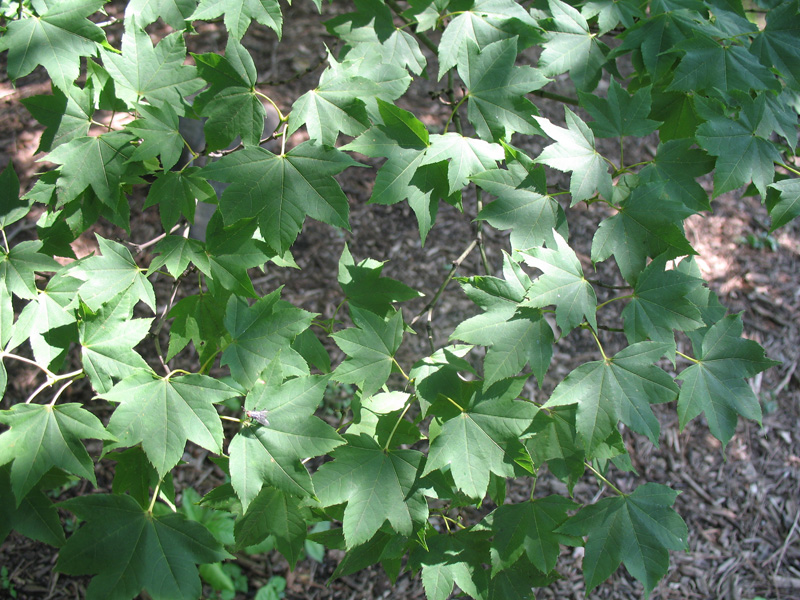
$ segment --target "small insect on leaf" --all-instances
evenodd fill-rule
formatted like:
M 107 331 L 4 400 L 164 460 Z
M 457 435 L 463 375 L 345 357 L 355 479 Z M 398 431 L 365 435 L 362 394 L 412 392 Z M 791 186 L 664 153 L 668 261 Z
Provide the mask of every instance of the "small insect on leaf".
M 256 411 L 246 411 L 246 416 L 264 426 L 268 426 L 269 422 L 267 418 L 268 411 L 264 410 L 258 410 Z

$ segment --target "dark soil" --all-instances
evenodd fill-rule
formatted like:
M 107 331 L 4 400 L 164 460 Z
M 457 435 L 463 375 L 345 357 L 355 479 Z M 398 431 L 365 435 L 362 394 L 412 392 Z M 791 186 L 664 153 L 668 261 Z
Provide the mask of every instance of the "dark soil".
M 765 410 L 762 424 L 740 421 L 736 436 L 725 449 L 710 434 L 701 417 L 680 431 L 674 405 L 657 406 L 663 430 L 658 449 L 638 435 L 625 435 L 638 475 L 614 472 L 614 482 L 625 491 L 652 480 L 682 491 L 675 506 L 690 528 L 690 553 L 672 554 L 670 571 L 651 596 L 657 599 L 800 599 L 800 369 L 800 225 L 796 222 L 771 235 L 775 250 L 766 243 L 768 217 L 758 200 L 731 193 L 714 201 L 714 214 L 688 221 L 687 235 L 700 254 L 699 263 L 706 279 L 732 312 L 743 312 L 745 335 L 763 344 L 769 356 L 783 363 L 750 381 Z M 388 260 L 383 274 L 402 280 L 431 297 L 444 279 L 450 265 L 474 237 L 475 198 L 466 194 L 463 214 L 444 204 L 424 247 L 420 243 L 415 217 L 406 204 L 387 207 L 366 204 L 372 187 L 364 169 L 351 169 L 338 178 L 351 203 L 352 231 L 346 233 L 309 220 L 292 251 L 302 270 L 254 272 L 258 292 L 266 293 L 285 283 L 284 296 L 303 308 L 330 318 L 342 297 L 336 283 L 337 261 L 346 241 L 356 259 Z M 263 81 L 283 83 L 260 87 L 287 113 L 295 99 L 316 84 L 327 47 L 337 47 L 308 2 L 288 8 L 281 45 L 272 32 L 253 26 L 242 42 L 253 52 Z M 403 572 L 394 586 L 378 566 L 328 583 L 342 553 L 328 550 L 323 563 L 304 559 L 292 572 L 279 554 L 244 556 L 239 562 L 250 583 L 251 594 L 275 574 L 287 578 L 287 599 L 353 600 L 425 598 L 419 578 Z M 21 599 L 82 599 L 89 578 L 71 578 L 53 572 L 58 550 L 13 534 L 0 547 L 0 564 L 9 570 L 8 580 Z M 25 111 L 20 99 L 50 90 L 40 71 L 11 86 L 3 70 L 0 86 L 0 167 L 12 159 L 26 189 L 41 166 L 35 153 L 42 128 Z M 595 357 L 595 343 L 575 332 L 560 342 L 543 392 L 531 391 L 543 398 L 572 368 Z M 97 249 L 93 233 L 142 244 L 162 233 L 156 214 L 135 217 L 130 235 L 101 221 L 73 245 L 79 257 Z M 437 306 L 431 323 L 435 344 L 443 345 L 456 324 L 477 311 L 453 282 Z M 433 129 L 445 121 L 450 109 L 432 98 L 445 83 L 418 78 L 401 102 Z M 584 585 L 580 568 L 582 548 L 564 550 L 558 568 L 564 579 L 536 593 L 538 598 L 584 598 Z M 202 493 L 220 482 L 219 473 L 200 448 L 188 448 L 185 464 L 175 471 L 176 489 L 192 486 Z M 594 268 L 588 258 L 593 232 L 604 215 L 598 206 L 568 209 L 570 238 L 588 272 Z M 641 587 L 621 568 L 610 581 L 591 593 L 589 598 L 624 600 L 641 597 Z M 188 40 L 192 52 L 221 51 L 226 40 L 220 24 L 198 24 L 199 35 Z M 37 375 L 11 364 L 9 389 L 1 405 L 4 409 L 28 395 Z M 398 361 L 406 368 L 428 351 L 424 317 L 403 347 Z M 491 230 L 485 234 L 489 261 L 498 268 L 507 235 Z M 591 502 L 603 493 L 596 480 L 587 476 L 573 491 L 578 502 Z M 630 163 L 651 159 L 657 139 L 625 148 Z M 567 493 L 562 483 L 547 474 L 540 475 L 535 494 Z M 562 106 L 534 97 L 542 115 L 563 123 Z M 88 384 L 70 387 L 67 399 L 86 403 L 93 396 Z M 528 498 L 529 482 L 510 482 L 509 502 Z M 482 272 L 477 252 L 471 253 L 458 270 L 464 275 Z M 33 238 L 36 214 L 12 232 L 20 239 Z M 516 138 L 515 142 L 535 155 L 545 142 L 542 138 Z M 110 489 L 111 473 L 105 460 L 97 469 L 100 489 Z M 614 268 L 600 263 L 593 277 L 614 284 Z M 140 214 L 147 188 L 140 186 L 131 200 L 134 214 Z M 570 81 L 561 79 L 547 88 L 555 93 L 572 94 Z M 423 307 L 426 298 L 405 306 L 407 322 Z M 156 283 L 162 306 L 171 291 L 168 282 Z M 567 187 L 567 177 L 554 171 L 550 183 Z M 437 73 L 435 59 L 429 55 L 428 73 Z M 157 24 L 149 29 L 156 37 L 164 33 Z M 303 134 L 299 132 L 288 143 L 300 143 Z M 536 63 L 533 51 L 521 58 Z M 342 360 L 334 346 L 333 360 Z

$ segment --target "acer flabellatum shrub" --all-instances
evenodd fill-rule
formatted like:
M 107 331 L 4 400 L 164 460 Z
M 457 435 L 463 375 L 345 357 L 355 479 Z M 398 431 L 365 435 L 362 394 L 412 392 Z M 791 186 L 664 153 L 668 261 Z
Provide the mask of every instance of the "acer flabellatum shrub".
M 335 14 L 325 25 L 340 44 L 328 56 L 315 88 L 278 107 L 242 40 L 247 28 L 269 28 L 280 38 L 284 18 L 278 0 L 135 0 L 105 12 L 103 0 L 4 0 L 1 46 L 12 83 L 43 67 L 53 91 L 22 100 L 44 129 L 39 149 L 52 166 L 22 191 L 12 163 L 0 174 L 0 387 L 12 362 L 37 371 L 36 384 L 22 396 L 7 390 L 0 416 L 0 539 L 12 530 L 60 548 L 57 571 L 92 576 L 86 597 L 125 600 L 145 591 L 156 600 L 198 599 L 202 591 L 198 565 L 218 563 L 272 535 L 274 546 L 294 567 L 308 538 L 347 552 L 336 577 L 380 562 L 392 580 L 403 570 L 420 573 L 428 600 L 446 600 L 455 590 L 480 600 L 527 598 L 556 578 L 562 546 L 584 546 L 582 567 L 587 593 L 623 565 L 649 595 L 668 570 L 670 551 L 687 550 L 687 527 L 672 507 L 678 492 L 649 481 L 624 494 L 613 482 L 615 469 L 632 469 L 621 429 L 658 443 L 661 429 L 651 404 L 674 403 L 681 426 L 702 415 L 712 435 L 727 444 L 740 418 L 760 420 L 760 406 L 746 379 L 774 365 L 756 342 L 743 338 L 741 316 L 729 314 L 703 280 L 683 228 L 685 218 L 711 210 L 711 200 L 749 185 L 765 202 L 775 230 L 800 214 L 800 177 L 795 160 L 800 84 L 799 1 L 754 3 L 737 0 L 533 0 L 361 0 L 315 9 Z M 478 314 L 457 323 L 447 346 L 435 345 L 409 362 L 396 357 L 418 320 L 401 305 L 420 296 L 414 284 L 382 276 L 381 256 L 358 261 L 346 246 L 339 261 L 340 306 L 327 320 L 283 299 L 281 288 L 258 293 L 247 270 L 294 268 L 293 245 L 307 218 L 349 230 L 349 202 L 336 177 L 353 168 L 371 181 L 371 204 L 410 204 L 423 244 L 444 201 L 477 220 L 476 237 L 452 242 L 464 250 L 420 315 L 427 322 L 442 294 L 467 294 Z M 171 473 L 194 446 L 204 448 L 229 481 L 210 492 L 201 504 L 234 517 L 233 538 L 221 537 L 177 507 Z M 134 188 L 159 217 L 164 234 L 144 245 L 96 236 L 97 252 L 76 260 L 71 244 L 100 218 L 130 231 L 129 196 Z M 506 504 L 507 479 L 534 479 L 544 466 L 570 489 L 586 473 L 606 490 L 592 505 L 554 494 Z M 596 342 L 596 358 L 577 367 L 545 398 L 528 393 L 547 377 L 556 340 L 584 329 Z M 611 264 L 620 277 L 603 283 L 590 277 L 571 244 L 569 211 L 579 203 L 603 205 L 591 243 L 591 261 Z M 437 80 L 450 117 L 435 127 L 405 109 L 404 95 L 423 78 Z M 84 478 L 94 486 L 97 462 L 114 475 L 112 487 L 54 503 L 47 491 Z M 200 21 L 218 21 L 228 36 L 216 53 L 186 53 Z M 655 153 L 634 164 L 621 152 L 598 150 L 599 137 L 624 142 L 647 135 Z M 205 148 L 186 162 L 181 118 L 204 120 Z M 337 423 L 318 412 L 332 385 L 354 390 Z M 216 205 L 203 242 L 184 235 L 200 201 Z M 485 259 L 486 229 L 509 230 L 501 267 Z M 274 104 L 280 121 L 268 150 L 263 147 L 265 104 Z M 79 402 L 64 402 L 63 391 L 82 377 L 94 390 Z M 458 510 L 490 501 L 497 507 L 477 522 L 462 519 Z M 472 251 L 483 256 L 484 273 L 455 273 Z M 540 102 L 563 102 L 563 121 L 540 116 Z M 57 508 L 73 513 L 81 525 L 67 536 Z M 620 294 L 599 304 L 595 290 L 613 283 Z M 96 129 L 102 110 L 130 116 Z M 172 280 L 172 294 L 155 296 L 154 278 Z M 556 170 L 569 180 L 568 192 L 551 184 Z M 102 454 L 89 456 L 86 439 L 102 441 Z M 332 529 L 309 534 L 315 522 L 333 522 Z M 331 362 L 334 346 L 346 357 Z

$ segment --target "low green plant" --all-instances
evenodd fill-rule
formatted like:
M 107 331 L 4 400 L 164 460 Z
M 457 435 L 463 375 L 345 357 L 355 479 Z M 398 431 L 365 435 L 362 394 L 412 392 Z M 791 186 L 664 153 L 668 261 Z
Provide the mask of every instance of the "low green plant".
M 762 408 L 746 380 L 776 364 L 744 332 L 741 314 L 729 314 L 702 277 L 683 223 L 748 185 L 766 202 L 772 232 L 800 214 L 800 176 L 796 154 L 800 100 L 800 1 L 764 2 L 754 23 L 739 0 L 356 0 L 350 8 L 313 1 L 333 39 L 317 85 L 300 96 L 260 77 L 245 34 L 252 26 L 279 41 L 285 18 L 278 0 L 130 0 L 118 14 L 100 0 L 26 0 L 0 3 L 1 45 L 11 83 L 46 71 L 52 90 L 21 101 L 44 128 L 38 149 L 46 162 L 23 190 L 13 163 L 0 172 L 0 425 L 0 540 L 12 530 L 60 548 L 55 569 L 67 575 L 91 575 L 87 599 L 128 600 L 144 590 L 155 600 L 192 599 L 202 595 L 201 573 L 222 593 L 235 593 L 240 577 L 225 562 L 242 549 L 274 547 L 293 568 L 315 543 L 345 552 L 334 577 L 380 563 L 393 582 L 405 571 L 420 575 L 428 600 L 445 600 L 455 591 L 480 600 L 531 598 L 535 589 L 558 580 L 562 546 L 582 546 L 584 587 L 588 594 L 623 565 L 648 596 L 668 570 L 670 552 L 689 549 L 689 532 L 674 506 L 679 491 L 639 478 L 631 489 L 614 481 L 632 465 L 622 429 L 658 445 L 662 431 L 652 404 L 675 403 L 680 428 L 701 416 L 723 447 L 734 437 L 739 417 L 760 421 Z M 358 172 L 373 205 L 408 204 L 415 245 L 425 243 L 444 204 L 463 214 L 465 238 L 447 234 L 453 262 L 417 311 L 419 282 L 395 280 L 349 236 L 351 202 L 337 176 Z M 251 275 L 297 267 L 295 243 L 308 217 L 335 228 L 339 265 L 329 278 L 339 301 L 324 317 L 294 304 L 289 290 L 257 288 Z M 209 456 L 222 483 L 199 500 L 187 482 L 177 505 L 172 476 L 187 451 Z M 583 335 L 597 353 L 543 393 L 557 341 Z M 73 495 L 55 505 L 46 494 L 52 472 L 96 485 L 97 462 L 114 478 L 110 489 Z M 199 24 L 210 20 L 225 32 L 224 45 L 205 53 L 186 53 Z M 467 295 L 477 313 L 442 323 L 440 301 L 450 293 Z M 146 196 L 141 210 L 164 230 L 146 241 L 132 225 L 130 196 Z M 215 205 L 203 242 L 185 235 L 199 202 Z M 436 81 L 430 107 L 446 107 L 439 121 L 427 107 L 409 111 L 424 79 Z M 579 209 L 599 223 L 584 248 L 569 227 Z M 198 152 L 182 136 L 182 122 L 203 119 L 206 147 Z M 586 504 L 571 495 L 577 481 L 589 473 L 603 490 Z M 568 495 L 545 495 L 534 484 L 546 470 L 566 484 Z M 6 386 L 11 364 L 36 372 L 29 390 Z M 509 478 L 533 489 L 528 499 L 507 502 Z M 257 597 L 281 598 L 286 581 L 274 576 Z M 279 128 L 264 139 L 265 103 L 278 113 Z M 424 338 L 426 350 L 405 352 L 414 331 Z M 101 219 L 120 233 L 85 235 Z M 92 255 L 77 257 L 73 243 L 97 243 Z M 86 439 L 102 442 L 100 456 L 89 456 Z M 543 103 L 559 103 L 564 109 L 542 117 Z M 630 159 L 632 143 L 655 151 Z M 86 393 L 66 393 L 84 378 Z M 320 521 L 335 526 L 308 533 Z

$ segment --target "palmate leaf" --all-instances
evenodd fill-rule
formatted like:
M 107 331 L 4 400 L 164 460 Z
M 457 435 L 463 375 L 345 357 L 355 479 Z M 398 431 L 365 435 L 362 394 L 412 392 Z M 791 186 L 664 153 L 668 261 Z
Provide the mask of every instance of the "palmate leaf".
M 328 424 L 312 415 L 322 399 L 329 376 L 306 376 L 289 380 L 279 385 L 258 383 L 246 397 L 245 408 L 249 411 L 266 411 L 266 424 L 255 421 L 244 427 L 232 440 L 229 448 L 231 481 L 245 511 L 266 485 L 299 497 L 306 497 L 314 494 L 311 477 L 301 461 L 329 452 L 343 443 L 342 438 Z
M 198 202 L 217 202 L 217 194 L 207 180 L 198 174 L 199 167 L 189 167 L 179 171 L 167 171 L 159 174 L 151 186 L 148 192 L 145 208 L 158 205 L 162 226 L 165 231 L 170 231 L 178 222 L 182 214 L 190 223 L 194 223 L 196 206 Z
M 125 495 L 96 494 L 69 499 L 59 505 L 87 522 L 67 542 L 59 556 L 55 570 L 72 575 L 95 575 L 85 592 L 87 600 L 130 600 L 144 590 L 155 600 L 195 600 L 202 592 L 201 582 L 195 564 L 216 562 L 229 557 L 220 544 L 204 526 L 177 513 L 156 516 L 142 509 L 132 497 Z
M 160 108 L 154 106 L 140 105 L 137 109 L 141 116 L 126 126 L 126 130 L 141 138 L 141 142 L 130 157 L 129 161 L 141 161 L 160 156 L 163 169 L 168 172 L 178 161 L 184 148 L 184 141 L 178 129 L 179 125 L 178 115 L 169 104 L 165 104 Z
M 447 600 L 452 594 L 454 585 L 458 585 L 464 592 L 474 598 L 485 598 L 488 585 L 488 574 L 484 567 L 488 560 L 488 531 L 460 530 L 448 535 L 431 535 L 425 541 L 425 549 L 418 545 L 417 552 L 411 554 L 411 564 L 422 566 L 422 583 L 428 600 Z M 500 600 L 500 597 L 492 597 L 491 600 Z
M 152 284 L 135 262 L 129 250 L 121 244 L 102 238 L 98 233 L 96 237 L 101 255 L 87 258 L 70 271 L 71 276 L 81 279 L 83 283 L 78 290 L 82 301 L 93 311 L 99 310 L 101 306 L 121 294 L 129 295 L 135 302 L 141 300 L 155 312 L 155 296 Z
M 569 109 L 565 107 L 567 129 L 560 127 L 541 117 L 534 117 L 543 131 L 557 142 L 543 150 L 536 160 L 560 171 L 572 171 L 570 182 L 570 190 L 573 206 L 581 201 L 591 199 L 597 191 L 605 198 L 610 199 L 612 183 L 606 161 L 596 150 L 594 136 L 592 132 L 582 120 Z
M 89 187 L 105 205 L 115 210 L 120 199 L 121 185 L 127 175 L 137 173 L 134 167 L 127 164 L 134 151 L 131 134 L 123 131 L 116 131 L 98 136 L 78 137 L 55 148 L 47 157 L 47 161 L 62 165 L 56 186 L 60 206 L 75 199 Z
M 464 321 L 457 326 L 451 337 L 472 344 L 486 345 L 487 349 L 484 361 L 484 375 L 487 386 L 508 377 L 516 376 L 528 362 L 541 385 L 551 360 L 554 340 L 553 330 L 540 311 L 535 309 L 523 308 L 515 311 L 513 307 L 505 310 L 493 310 L 471 318 Z
M 31 240 L 15 244 L 7 253 L 4 248 L 0 248 L 0 281 L 9 292 L 23 299 L 35 299 L 38 292 L 35 281 L 35 273 L 45 271 L 55 271 L 60 268 L 59 264 L 51 257 L 40 252 L 43 242 Z
M 774 162 L 780 162 L 781 158 L 777 148 L 768 138 L 770 131 L 765 131 L 762 124 L 765 114 L 766 96 L 762 93 L 753 100 L 748 96 L 743 94 L 736 97 L 743 103 L 737 119 L 731 118 L 720 114 L 714 109 L 705 110 L 701 115 L 708 120 L 697 128 L 697 143 L 712 155 L 717 157 L 714 178 L 714 197 L 745 185 L 751 181 L 762 196 L 766 196 L 766 187 L 774 180 Z
M 539 466 L 546 462 L 549 471 L 567 485 L 571 494 L 575 484 L 585 472 L 585 452 L 580 446 L 580 440 L 576 439 L 576 428 L 575 423 L 576 405 L 567 405 L 550 411 L 540 411 L 536 414 L 523 442 L 528 450 L 534 465 Z
M 297 130 L 301 125 L 305 125 L 312 140 L 324 145 L 333 146 L 340 132 L 350 136 L 357 136 L 365 131 L 370 124 L 364 99 L 382 95 L 377 83 L 348 71 L 345 65 L 339 63 L 329 55 L 329 67 L 324 71 L 316 88 L 309 91 L 294 102 L 289 118 L 288 134 Z
M 629 346 L 615 355 L 604 360 L 585 363 L 570 373 L 555 389 L 545 405 L 549 407 L 577 404 L 576 428 L 586 453 L 591 456 L 599 445 L 603 443 L 616 428 L 618 422 L 622 421 L 635 432 L 645 435 L 657 446 L 660 429 L 659 424 L 649 404 L 668 402 L 676 398 L 679 390 L 672 378 L 653 364 L 669 349 L 668 345 L 655 342 L 641 342 Z
M 564 238 L 557 231 L 552 231 L 555 243 L 552 248 L 532 248 L 521 254 L 527 264 L 542 271 L 542 275 L 535 280 L 527 291 L 524 305 L 539 308 L 555 304 L 556 322 L 564 335 L 585 320 L 596 330 L 596 295 L 590 283 L 585 279 L 581 265 L 575 253 Z
M 693 140 L 689 139 L 668 140 L 659 145 L 654 161 L 640 172 L 640 185 L 655 184 L 663 190 L 663 196 L 672 199 L 679 199 L 689 211 L 698 212 L 711 210 L 708 192 L 697 182 L 697 178 L 711 171 L 714 167 L 714 159 L 698 148 L 693 148 Z
M 589 92 L 597 86 L 608 49 L 595 34 L 590 32 L 588 23 L 578 10 L 560 0 L 548 0 L 550 11 L 553 16 L 552 23 L 547 31 L 539 64 L 544 76 L 550 77 L 569 71 L 571 78 L 578 89 Z
M 71 343 L 77 341 L 77 335 L 76 318 L 74 312 L 65 310 L 46 290 L 39 293 L 36 299 L 29 302 L 19 315 L 15 328 L 13 346 L 27 338 L 37 362 L 53 371 L 59 371 Z
M 622 312 L 625 332 L 630 344 L 648 339 L 666 343 L 674 347 L 674 330 L 687 331 L 703 327 L 703 323 L 700 310 L 692 303 L 689 297 L 695 289 L 702 285 L 702 281 L 689 276 L 678 270 L 666 270 L 666 260 L 659 257 L 652 261 L 640 275 L 634 288 L 633 297 Z
M 609 86 L 607 98 L 601 98 L 593 94 L 589 94 L 579 91 L 578 94 L 582 104 L 595 121 L 588 123 L 595 135 L 602 137 L 644 136 L 653 132 L 661 124 L 648 118 L 651 111 L 651 89 L 649 85 L 636 91 L 632 96 L 625 92 L 616 79 L 612 79 Z
M 0 435 L 0 465 L 13 461 L 10 473 L 11 486 L 18 506 L 39 481 L 54 466 L 87 479 L 96 485 L 93 462 L 80 439 L 88 438 L 113 441 L 114 436 L 106 431 L 99 419 L 76 403 L 52 406 L 19 403 L 6 411 L 0 411 L 0 422 L 11 427 Z
M 468 118 L 481 138 L 494 141 L 510 137 L 512 132 L 527 134 L 539 133 L 534 116 L 539 113 L 535 106 L 525 98 L 525 94 L 543 87 L 549 80 L 537 70 L 529 66 L 515 66 L 518 49 L 518 38 L 500 40 L 487 45 L 479 45 L 471 41 L 467 42 L 465 56 L 459 61 L 458 72 L 468 89 Z
M 492 569 L 493 575 L 507 569 L 517 561 L 524 553 L 532 564 L 543 573 L 548 573 L 554 569 L 560 552 L 560 542 L 569 542 L 573 545 L 579 545 L 567 536 L 554 531 L 567 520 L 567 511 L 576 509 L 579 505 L 566 498 L 551 495 L 543 498 L 517 504 L 499 506 L 491 515 L 491 528 L 495 533 L 491 546 Z
M 274 488 L 264 487 L 249 505 L 247 511 L 235 521 L 234 532 L 237 548 L 243 548 L 263 542 L 270 535 L 274 536 L 276 547 L 293 568 L 302 556 L 307 533 L 307 521 L 310 517 L 307 507 L 301 505 L 301 499 Z
M 10 78 L 14 80 L 29 74 L 38 65 L 44 66 L 54 84 L 62 90 L 67 90 L 78 76 L 81 57 L 95 55 L 99 44 L 107 44 L 103 30 L 86 18 L 101 8 L 106 0 L 64 0 L 59 2 L 35 3 L 39 15 L 9 22 L 7 31 L 0 39 L 0 51 L 9 50 L 7 70 Z M 41 13 L 42 8 L 48 9 Z
M 18 504 L 12 490 L 10 479 L 10 466 L 2 466 L 0 470 L 0 505 L 3 509 L 0 513 L 0 544 L 4 541 L 12 529 L 28 538 L 40 541 L 56 547 L 62 546 L 66 542 L 60 518 L 55 506 L 48 496 L 41 489 L 32 489 Z
M 416 450 L 384 450 L 373 440 L 364 434 L 360 436 L 345 436 L 348 444 L 335 450 L 332 455 L 334 460 L 321 466 L 315 474 L 313 480 L 317 496 L 324 507 L 347 503 L 344 513 L 343 530 L 347 549 L 352 548 L 370 540 L 387 520 L 395 533 L 410 536 L 414 525 L 426 521 L 428 514 L 427 503 L 419 492 L 411 493 L 424 455 Z
M 347 357 L 335 370 L 333 376 L 337 382 L 358 384 L 362 391 L 362 395 L 366 397 L 378 391 L 391 374 L 394 362 L 394 355 L 402 342 L 403 330 L 403 320 L 401 311 L 395 311 L 385 318 L 379 316 L 367 310 L 352 306 L 349 311 L 355 326 L 336 333 L 331 336 Z
M 765 27 L 755 38 L 751 47 L 751 51 L 760 57 L 761 63 L 768 67 L 777 69 L 794 90 L 800 90 L 800 50 L 797 46 L 796 41 L 800 31 L 800 4 L 796 0 L 791 2 L 783 2 L 776 5 L 774 9 L 768 12 Z
M 188 20 L 214 20 L 223 15 L 226 30 L 238 41 L 242 38 L 253 20 L 274 30 L 281 37 L 283 19 L 278 0 L 201 0 L 196 10 Z
M 496 168 L 497 162 L 504 159 L 504 149 L 499 145 L 463 136 L 457 133 L 450 132 L 443 135 L 433 134 L 430 138 L 430 145 L 427 149 L 421 165 L 432 164 L 442 161 L 448 160 L 448 172 L 449 194 L 454 193 L 467 185 L 471 176 L 488 169 Z
M 669 551 L 687 550 L 687 527 L 680 517 L 671 507 L 679 493 L 659 484 L 647 483 L 640 486 L 631 494 L 601 500 L 595 504 L 584 507 L 556 531 L 571 535 L 588 536 L 583 563 L 584 578 L 587 588 L 587 593 L 604 581 L 623 563 L 630 574 L 643 584 L 646 596 L 666 573 L 669 565 Z
M 332 226 L 349 229 L 349 209 L 347 199 L 333 176 L 347 168 L 359 164 L 337 149 L 323 147 L 306 142 L 279 156 L 259 147 L 250 147 L 228 155 L 204 168 L 200 173 L 211 179 L 231 183 L 220 198 L 220 206 L 226 225 L 243 218 L 257 217 L 264 240 L 279 254 L 283 254 L 295 240 L 307 215 Z
M 766 202 L 772 222 L 770 228 L 770 232 L 790 222 L 800 214 L 800 179 L 791 179 L 789 180 L 784 180 L 771 184 L 767 195 Z
M 63 91 L 57 87 L 52 86 L 52 95 L 40 95 L 28 97 L 21 100 L 28 111 L 42 124 L 47 128 L 42 135 L 37 152 L 46 151 L 77 138 L 88 135 L 94 109 L 90 92 L 71 85 Z
M 82 365 L 94 389 L 99 393 L 104 393 L 111 389 L 114 380 L 120 380 L 141 370 L 149 371 L 148 365 L 134 348 L 148 333 L 152 319 L 131 319 L 134 301 L 128 294 L 115 298 L 116 303 L 110 302 L 94 312 L 84 305 L 79 314 L 79 339 L 81 346 Z
M 446 27 L 439 45 L 439 80 L 451 68 L 461 64 L 465 61 L 470 45 L 474 48 L 485 48 L 494 42 L 522 35 L 522 48 L 541 39 L 539 25 L 522 6 L 511 0 L 467 0 L 460 12 Z M 449 6 L 452 11 L 454 6 Z
M 683 381 L 678 402 L 678 413 L 682 429 L 692 419 L 704 411 L 711 433 L 724 444 L 728 443 L 734 434 L 738 415 L 761 422 L 761 410 L 759 401 L 745 379 L 780 363 L 765 357 L 764 350 L 758 343 L 741 337 L 743 327 L 741 315 L 731 315 L 722 319 L 700 335 L 692 335 L 695 363 L 683 370 L 677 377 Z
M 310 326 L 313 314 L 280 300 L 280 288 L 257 301 L 252 307 L 244 300 L 233 295 L 228 302 L 225 313 L 224 324 L 233 339 L 222 354 L 221 365 L 229 365 L 233 378 L 246 389 L 252 388 L 260 374 L 275 356 L 280 353 L 282 364 L 287 375 L 308 375 L 308 367 L 301 355 L 291 348 L 291 343 L 295 337 Z
M 161 18 L 166 24 L 176 30 L 186 29 L 187 25 L 186 21 L 195 9 L 197 5 L 197 0 L 130 0 L 126 6 L 125 13 L 126 18 L 134 17 L 139 25 L 143 27 Z
M 449 467 L 457 488 L 472 499 L 481 499 L 486 495 L 491 473 L 503 477 L 510 477 L 514 475 L 513 463 L 519 451 L 524 451 L 518 438 L 530 424 L 537 410 L 531 403 L 514 400 L 524 382 L 513 381 L 501 383 L 484 391 L 467 388 L 463 391 L 463 398 L 446 397 L 437 401 L 431 409 L 444 420 L 440 433 L 432 440 L 423 475 Z
M 619 203 L 618 213 L 601 222 L 593 238 L 591 256 L 592 262 L 601 262 L 613 255 L 623 277 L 630 283 L 635 283 L 647 263 L 647 258 L 661 255 L 669 260 L 683 256 L 696 254 L 686 238 L 682 228 L 678 225 L 686 215 L 686 206 L 675 199 L 660 184 L 638 185 L 626 199 Z
M 421 296 L 421 294 L 401 282 L 391 278 L 380 276 L 385 263 L 376 261 L 372 259 L 366 259 L 356 264 L 350 252 L 349 248 L 346 243 L 339 262 L 338 280 L 350 306 L 365 309 L 378 315 L 385 316 L 392 312 L 393 303 L 407 301 Z
M 552 231 L 557 229 L 562 236 L 567 237 L 566 220 L 563 209 L 551 196 L 541 194 L 527 181 L 529 173 L 520 163 L 512 162 L 507 169 L 491 169 L 473 176 L 471 180 L 484 190 L 496 196 L 497 200 L 488 204 L 477 214 L 477 219 L 485 220 L 494 227 L 502 230 L 511 229 L 510 242 L 512 249 L 523 250 L 540 245 L 544 242 L 553 243 Z
M 695 37 L 678 44 L 674 51 L 681 51 L 685 52 L 666 91 L 680 91 L 691 92 L 714 89 L 726 92 L 733 90 L 749 91 L 770 89 L 779 93 L 781 88 L 780 84 L 766 67 L 759 63 L 756 56 L 743 47 L 734 45 L 724 46 L 707 37 Z
M 168 104 L 182 115 L 183 98 L 203 87 L 202 82 L 197 76 L 196 68 L 183 64 L 186 54 L 185 40 L 179 31 L 164 38 L 154 47 L 149 35 L 132 20 L 126 28 L 122 40 L 122 53 L 118 54 L 103 50 L 104 65 L 114 82 L 116 95 L 130 105 L 137 103 L 144 99 L 155 105 Z
M 109 422 L 108 429 L 117 439 L 113 447 L 128 447 L 141 443 L 146 454 L 161 478 L 177 464 L 183 454 L 186 442 L 191 441 L 213 452 L 221 453 L 223 433 L 220 419 L 213 404 L 239 396 L 239 392 L 221 381 L 200 374 L 161 378 L 152 373 L 140 372 L 125 378 L 108 391 L 101 394 L 102 398 L 118 404 Z

